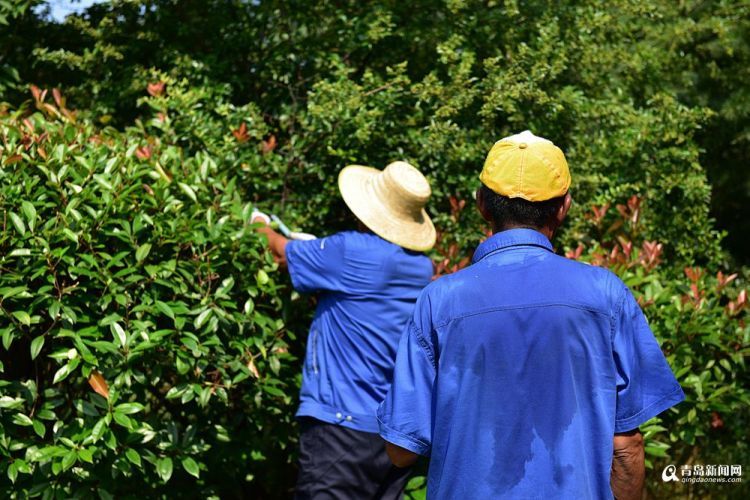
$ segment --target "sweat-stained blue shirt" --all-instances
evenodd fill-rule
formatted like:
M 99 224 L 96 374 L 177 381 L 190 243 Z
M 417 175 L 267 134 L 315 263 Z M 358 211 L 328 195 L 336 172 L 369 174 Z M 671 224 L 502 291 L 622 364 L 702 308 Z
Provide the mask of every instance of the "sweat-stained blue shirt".
M 423 254 L 407 250 L 370 233 L 348 231 L 312 241 L 289 241 L 285 251 L 288 267 L 294 288 L 300 292 L 319 292 L 318 303 L 307 341 L 300 398 L 301 403 L 296 416 L 307 416 L 361 431 L 378 433 L 376 414 L 378 404 L 384 399 L 391 380 L 399 339 L 413 311 L 417 296 L 430 281 L 433 273 L 432 261 Z
M 604 269 L 573 261 L 554 254 L 548 238 L 530 229 L 515 229 L 497 233 L 479 246 L 470 267 L 431 283 L 422 293 L 400 343 L 392 387 L 378 412 L 381 434 L 387 441 L 430 458 L 427 486 L 428 499 L 494 498 L 555 498 L 595 499 L 612 498 L 610 479 L 614 434 L 632 430 L 685 398 L 631 292 L 614 274 Z

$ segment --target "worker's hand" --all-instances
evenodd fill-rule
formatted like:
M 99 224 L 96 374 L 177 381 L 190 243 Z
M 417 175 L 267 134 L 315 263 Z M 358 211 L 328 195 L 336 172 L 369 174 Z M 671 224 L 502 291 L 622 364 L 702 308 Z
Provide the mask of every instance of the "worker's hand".
M 254 208 L 251 214 L 250 221 L 252 223 L 264 223 L 265 225 L 269 225 L 271 221 L 270 217 L 266 214 Z

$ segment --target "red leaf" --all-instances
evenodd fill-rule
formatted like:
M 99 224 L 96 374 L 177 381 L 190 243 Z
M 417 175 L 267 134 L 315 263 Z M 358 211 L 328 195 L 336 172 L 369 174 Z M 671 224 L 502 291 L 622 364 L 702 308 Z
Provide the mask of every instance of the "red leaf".
M 108 399 L 109 394 L 108 385 L 106 381 L 102 375 L 97 371 L 93 371 L 90 376 L 88 380 L 89 384 L 94 391 L 99 394 L 104 398 Z
M 232 133 L 239 143 L 243 143 L 249 141 L 249 135 L 247 132 L 247 127 L 245 122 L 242 122 L 238 129 L 232 131 Z
M 597 226 L 602 222 L 602 221 L 610 207 L 610 203 L 606 203 L 600 207 L 596 206 L 597 205 L 592 206 L 592 214 L 591 218 Z
M 265 154 L 272 152 L 276 147 L 277 143 L 275 135 L 271 135 L 268 139 L 269 140 L 262 141 L 262 153 Z
M 711 428 L 715 429 L 719 429 L 724 427 L 724 422 L 721 416 L 718 412 L 714 411 L 713 411 L 711 415 Z
M 65 106 L 65 100 L 58 88 L 53 88 L 52 93 L 53 93 L 53 97 L 55 102 L 59 108 L 64 108 Z
M 574 250 L 570 250 L 564 255 L 568 258 L 574 260 L 578 260 L 582 254 L 584 247 L 582 244 L 579 244 L 577 248 Z
M 697 283 L 701 277 L 703 273 L 702 269 L 698 267 L 687 267 L 683 270 L 686 276 L 692 283 Z
M 254 362 L 254 359 L 251 357 L 246 365 L 248 369 L 256 379 L 260 379 L 260 374 Z
M 152 157 L 152 151 L 150 146 L 143 146 L 145 147 L 137 148 L 135 151 L 136 156 L 141 160 L 146 160 Z
M 718 271 L 717 276 L 718 286 L 718 290 L 722 289 L 737 278 L 739 274 L 735 273 L 727 276 L 724 275 L 722 271 Z
M 17 154 L 13 155 L 6 159 L 4 163 L 6 166 L 9 165 L 19 162 L 22 160 L 22 156 Z
M 165 83 L 160 81 L 160 82 L 149 83 L 147 86 L 147 92 L 152 96 L 157 97 L 161 96 L 164 92 L 165 87 Z
M 35 101 L 40 101 L 41 91 L 37 86 L 32 84 L 31 86 L 30 84 L 30 90 Z

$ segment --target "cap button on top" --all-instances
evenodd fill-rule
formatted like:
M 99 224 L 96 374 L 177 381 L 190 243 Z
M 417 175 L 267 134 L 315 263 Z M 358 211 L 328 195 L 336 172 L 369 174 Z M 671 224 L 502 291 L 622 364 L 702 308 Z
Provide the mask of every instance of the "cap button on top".
M 525 149 L 527 148 L 527 144 L 525 143 L 520 143 L 518 147 L 521 149 Z

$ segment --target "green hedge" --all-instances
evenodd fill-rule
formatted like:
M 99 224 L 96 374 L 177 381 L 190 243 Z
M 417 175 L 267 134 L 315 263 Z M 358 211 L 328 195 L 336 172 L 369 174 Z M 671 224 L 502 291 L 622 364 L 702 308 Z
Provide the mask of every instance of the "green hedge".
M 97 493 L 102 497 L 136 496 L 145 491 L 203 496 L 218 492 L 241 491 L 253 475 L 264 474 L 264 488 L 272 488 L 276 465 L 263 466 L 269 456 L 291 453 L 291 405 L 296 395 L 296 365 L 286 342 L 295 337 L 285 329 L 274 266 L 247 220 L 252 206 L 244 202 L 231 175 L 207 153 L 188 154 L 178 146 L 151 142 L 136 128 L 123 133 L 74 120 L 73 114 L 47 96 L 34 114 L 15 112 L 0 117 L 1 160 L 0 195 L 3 223 L 0 239 L 0 327 L 3 379 L 0 383 L 0 445 L 5 481 L 0 481 L 0 496 L 45 494 L 65 497 Z

